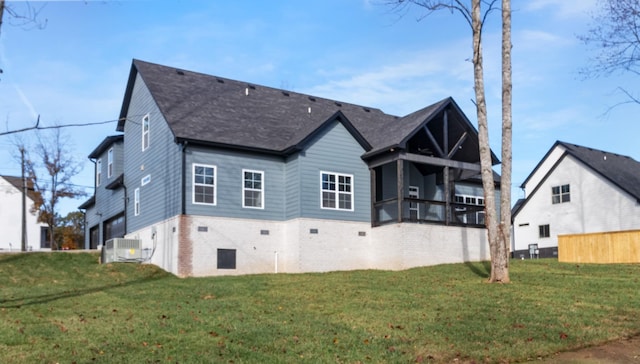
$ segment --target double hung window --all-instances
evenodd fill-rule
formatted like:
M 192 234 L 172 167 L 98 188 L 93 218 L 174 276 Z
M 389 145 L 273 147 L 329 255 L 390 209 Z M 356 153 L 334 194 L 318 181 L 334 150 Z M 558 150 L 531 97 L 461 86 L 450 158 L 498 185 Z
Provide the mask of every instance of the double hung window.
M 203 204 L 216 205 L 216 166 L 193 164 L 193 204 Z
M 243 170 L 243 207 L 248 208 L 256 208 L 260 209 L 264 208 L 264 172 L 251 170 Z
M 353 176 L 351 175 L 328 172 L 321 172 L 321 207 L 324 209 L 332 209 L 353 211 Z

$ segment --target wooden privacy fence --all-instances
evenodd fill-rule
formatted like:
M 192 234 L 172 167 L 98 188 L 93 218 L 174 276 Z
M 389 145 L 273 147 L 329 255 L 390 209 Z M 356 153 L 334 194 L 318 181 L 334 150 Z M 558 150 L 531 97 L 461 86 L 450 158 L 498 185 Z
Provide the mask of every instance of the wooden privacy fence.
M 583 263 L 640 263 L 640 230 L 597 233 L 562 235 L 558 235 L 558 259 L 560 262 Z

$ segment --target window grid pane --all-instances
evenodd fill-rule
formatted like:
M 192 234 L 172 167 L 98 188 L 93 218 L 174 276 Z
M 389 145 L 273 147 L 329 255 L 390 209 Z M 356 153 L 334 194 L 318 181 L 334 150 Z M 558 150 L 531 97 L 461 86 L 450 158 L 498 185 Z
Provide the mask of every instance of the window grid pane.
M 353 177 L 348 175 L 342 175 L 340 174 L 323 172 L 321 175 L 321 190 L 322 196 L 321 207 L 328 209 L 349 210 L 353 210 Z
M 259 171 L 243 171 L 243 207 L 263 208 L 263 186 L 262 182 L 263 178 L 263 172 Z
M 215 167 L 210 167 L 198 165 L 194 165 L 194 175 L 193 198 L 195 203 L 210 204 L 215 204 Z
M 552 189 L 552 204 L 557 204 L 561 203 L 570 202 L 570 186 L 571 185 L 567 184 L 566 185 L 558 186 L 553 186 Z

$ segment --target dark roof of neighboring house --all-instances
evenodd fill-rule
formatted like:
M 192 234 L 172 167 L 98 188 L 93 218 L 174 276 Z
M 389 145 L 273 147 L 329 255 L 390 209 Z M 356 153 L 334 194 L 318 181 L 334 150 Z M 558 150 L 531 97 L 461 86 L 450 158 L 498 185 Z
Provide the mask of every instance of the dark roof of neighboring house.
M 93 195 L 86 201 L 79 206 L 78 205 L 78 209 L 83 209 L 85 210 L 90 207 L 94 205 L 95 205 L 95 195 Z
M 106 137 L 89 155 L 89 158 L 93 159 L 97 158 L 106 150 L 117 141 L 121 141 L 124 139 L 124 135 L 120 134 L 121 135 L 115 135 Z
M 511 223 L 513 223 L 513 218 L 517 215 L 521 208 L 524 204 L 526 200 L 521 198 L 516 201 L 511 210 L 511 215 L 512 219 Z
M 604 178 L 632 196 L 640 202 L 640 163 L 631 157 L 563 142 L 557 141 L 555 145 L 561 145 L 566 149 L 569 154 L 589 167 Z
M 21 191 L 23 187 L 22 177 L 8 176 L 0 176 L 6 180 L 16 188 Z M 28 197 L 33 201 L 35 201 L 38 195 L 38 194 L 39 193 L 34 190 L 33 181 L 31 181 L 27 179 L 27 197 Z
M 450 97 L 403 117 L 389 115 L 378 109 L 323 98 L 169 67 L 133 59 L 117 130 L 123 132 L 133 91 L 133 85 L 137 75 L 141 77 L 172 131 L 176 140 L 219 146 L 239 148 L 279 154 L 287 154 L 299 149 L 329 123 L 336 120 L 341 122 L 366 151 L 367 156 L 402 145 L 428 120 L 449 105 L 453 105 L 471 131 L 475 129 Z

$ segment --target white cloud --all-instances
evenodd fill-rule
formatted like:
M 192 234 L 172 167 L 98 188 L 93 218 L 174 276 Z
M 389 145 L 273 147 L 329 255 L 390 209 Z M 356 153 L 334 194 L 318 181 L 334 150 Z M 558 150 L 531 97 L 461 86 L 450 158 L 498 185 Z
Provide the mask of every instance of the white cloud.
M 473 79 L 471 63 L 467 61 L 466 42 L 444 48 L 395 55 L 374 62 L 365 68 L 356 69 L 342 67 L 335 69 L 323 69 L 316 72 L 329 81 L 306 88 L 300 91 L 320 96 L 383 109 L 387 113 L 403 115 L 414 111 L 446 97 L 465 98 L 473 91 Z
M 547 12 L 551 9 L 553 9 L 552 13 L 555 17 L 563 19 L 589 16 L 590 11 L 594 10 L 596 6 L 596 0 L 581 0 L 577 1 L 557 0 L 527 0 L 522 8 L 523 10 L 536 12 L 543 11 Z M 513 9 L 517 9 L 516 5 Z

